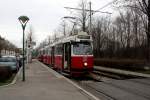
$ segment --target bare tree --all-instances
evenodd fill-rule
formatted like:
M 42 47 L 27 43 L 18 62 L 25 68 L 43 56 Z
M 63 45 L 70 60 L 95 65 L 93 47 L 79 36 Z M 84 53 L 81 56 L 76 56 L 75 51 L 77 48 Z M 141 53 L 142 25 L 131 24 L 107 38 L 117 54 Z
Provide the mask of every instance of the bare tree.
M 35 41 L 35 37 L 34 30 L 32 26 L 30 26 L 30 27 L 27 38 L 29 41 L 30 42 L 31 42 Z
M 86 23 L 88 15 L 88 12 L 86 11 L 87 7 L 87 1 L 86 0 L 82 0 L 80 4 L 79 5 L 79 6 L 82 10 L 80 14 L 79 13 L 79 17 L 80 15 L 79 20 L 82 24 L 82 30 L 85 31 L 86 31 Z
M 10 51 L 14 51 L 14 53 L 17 48 L 16 46 L 9 41 L 5 39 L 0 36 L 0 54 L 2 50 L 4 50 L 6 54 L 6 51 L 9 51 L 10 54 Z
M 146 27 L 145 32 L 146 30 L 147 44 L 147 57 L 146 57 L 148 62 L 150 62 L 150 0 L 122 0 L 124 1 L 124 5 L 122 6 L 127 7 L 134 8 L 140 11 L 144 14 L 145 14 L 147 18 L 145 19 L 147 19 L 146 23 L 145 27 L 146 25 L 145 29 Z

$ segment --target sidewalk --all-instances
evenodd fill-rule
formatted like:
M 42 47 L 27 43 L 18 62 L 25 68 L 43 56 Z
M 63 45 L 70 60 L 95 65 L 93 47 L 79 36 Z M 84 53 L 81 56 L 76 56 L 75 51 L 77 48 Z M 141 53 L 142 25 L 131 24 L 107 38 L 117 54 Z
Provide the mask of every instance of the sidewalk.
M 32 63 L 26 66 L 26 81 L 24 82 L 22 82 L 22 72 L 17 78 L 16 84 L 6 87 L 4 87 L 0 88 L 0 100 L 95 100 L 93 99 L 82 91 L 74 86 L 70 83 L 63 77 L 58 74 L 57 74 L 52 70 L 51 69 L 49 70 L 42 64 L 36 60 L 35 59 Z

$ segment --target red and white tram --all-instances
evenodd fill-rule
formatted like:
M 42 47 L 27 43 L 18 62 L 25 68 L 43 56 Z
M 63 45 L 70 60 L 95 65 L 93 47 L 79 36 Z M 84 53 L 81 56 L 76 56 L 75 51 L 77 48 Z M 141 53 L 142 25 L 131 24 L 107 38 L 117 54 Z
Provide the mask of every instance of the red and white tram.
M 38 51 L 38 60 L 42 62 L 43 62 L 43 48 L 39 50 Z
M 43 61 L 43 63 L 47 64 L 54 68 L 56 70 L 68 73 L 69 74 L 72 76 L 80 76 L 93 71 L 93 58 L 92 41 L 92 37 L 84 32 L 81 33 L 77 35 L 65 37 L 44 48 L 40 52 L 44 54 L 40 54 L 40 61 Z

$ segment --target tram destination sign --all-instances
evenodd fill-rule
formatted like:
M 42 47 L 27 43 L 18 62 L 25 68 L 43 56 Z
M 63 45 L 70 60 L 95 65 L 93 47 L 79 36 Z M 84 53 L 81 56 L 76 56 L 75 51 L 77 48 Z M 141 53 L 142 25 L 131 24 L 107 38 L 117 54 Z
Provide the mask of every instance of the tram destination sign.
M 90 36 L 84 35 L 78 35 L 78 38 L 81 39 L 90 39 Z

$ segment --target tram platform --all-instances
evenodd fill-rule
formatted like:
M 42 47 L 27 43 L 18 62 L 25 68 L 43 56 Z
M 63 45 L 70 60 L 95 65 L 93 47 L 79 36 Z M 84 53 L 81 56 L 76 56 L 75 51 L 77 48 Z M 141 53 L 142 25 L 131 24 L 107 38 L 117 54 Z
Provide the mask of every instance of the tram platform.
M 72 83 L 67 80 L 66 78 L 49 68 L 43 64 L 36 60 L 32 60 L 34 61 L 32 63 L 27 65 L 25 69 L 27 70 L 25 71 L 26 77 L 26 81 L 24 82 L 22 82 L 22 73 L 20 73 L 16 76 L 17 78 L 16 83 L 9 86 L 4 87 L 0 87 L 0 100 L 96 100 L 96 97 L 95 97 L 86 91 L 82 90 L 79 86 L 79 88 Z

